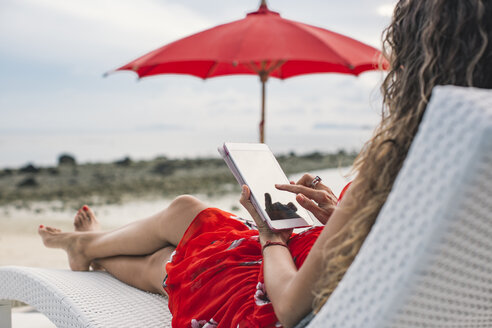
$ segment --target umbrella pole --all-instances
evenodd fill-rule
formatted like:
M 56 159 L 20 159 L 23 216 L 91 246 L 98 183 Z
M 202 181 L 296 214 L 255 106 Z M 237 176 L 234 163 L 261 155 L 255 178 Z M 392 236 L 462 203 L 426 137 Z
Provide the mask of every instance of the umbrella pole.
M 260 132 L 260 143 L 265 143 L 265 137 L 264 133 L 265 127 L 265 113 L 266 91 L 266 83 L 268 80 L 270 74 L 274 71 L 281 67 L 285 62 L 284 60 L 279 60 L 267 67 L 267 62 L 265 61 L 261 62 L 261 69 L 254 69 L 254 62 L 252 65 L 253 69 L 259 74 L 260 80 L 262 84 L 262 108 L 260 126 L 259 124 Z
M 264 143 L 265 139 L 264 133 L 265 119 L 265 106 L 266 80 L 265 82 L 262 78 L 262 105 L 261 120 L 259 125 L 260 131 L 260 143 Z

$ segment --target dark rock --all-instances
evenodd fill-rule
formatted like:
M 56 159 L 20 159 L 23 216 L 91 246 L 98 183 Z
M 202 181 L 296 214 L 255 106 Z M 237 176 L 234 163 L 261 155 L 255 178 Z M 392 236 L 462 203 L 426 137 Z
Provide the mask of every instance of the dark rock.
M 132 159 L 131 161 L 130 157 L 126 157 L 121 160 L 115 161 L 114 163 L 119 166 L 123 166 L 126 167 L 131 165 L 132 163 Z
M 9 176 L 13 174 L 13 170 L 11 169 L 5 168 L 7 169 L 5 169 L 1 171 L 0 172 L 0 177 L 2 177 Z
M 30 173 L 35 174 L 39 172 L 39 168 L 35 167 L 33 164 L 29 164 L 25 166 L 19 169 L 21 170 L 18 170 L 22 173 Z
M 76 165 L 76 161 L 74 157 L 72 155 L 66 154 L 61 154 L 58 158 L 58 165 Z
M 27 177 L 17 185 L 17 187 L 22 188 L 31 188 L 38 187 L 39 185 L 39 184 L 34 177 Z
M 154 166 L 153 171 L 155 173 L 162 175 L 169 175 L 173 173 L 175 169 L 174 165 L 172 163 L 168 162 L 162 162 L 164 163 L 159 163 Z
M 192 169 L 194 167 L 194 163 L 190 162 L 192 161 L 186 160 L 184 160 L 179 163 L 178 162 L 178 166 L 179 166 L 184 169 Z
M 56 168 L 51 167 L 47 169 L 47 171 L 49 174 L 54 176 L 55 175 L 59 175 L 60 171 L 59 173 L 59 170 Z
M 316 152 L 315 150 L 315 152 L 308 154 L 304 155 L 303 157 L 307 159 L 310 159 L 319 160 L 323 158 L 323 156 L 320 152 Z
M 105 175 L 99 172 L 96 172 L 92 174 L 93 179 L 93 183 L 100 185 L 101 185 L 105 184 L 108 179 Z

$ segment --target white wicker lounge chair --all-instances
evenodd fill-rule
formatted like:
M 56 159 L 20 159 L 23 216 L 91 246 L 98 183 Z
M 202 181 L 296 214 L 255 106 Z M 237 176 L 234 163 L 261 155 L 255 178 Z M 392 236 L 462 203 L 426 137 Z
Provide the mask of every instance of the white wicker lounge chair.
M 393 189 L 369 236 L 349 270 L 325 306 L 308 326 L 312 328 L 327 327 L 492 327 L 492 91 L 447 86 L 436 88 L 420 129 Z M 170 317 L 165 298 L 140 291 L 119 282 L 107 274 L 98 272 L 83 272 L 3 266 L 0 270 L 0 299 L 17 299 L 32 305 L 60 327 L 161 327 L 169 325 Z

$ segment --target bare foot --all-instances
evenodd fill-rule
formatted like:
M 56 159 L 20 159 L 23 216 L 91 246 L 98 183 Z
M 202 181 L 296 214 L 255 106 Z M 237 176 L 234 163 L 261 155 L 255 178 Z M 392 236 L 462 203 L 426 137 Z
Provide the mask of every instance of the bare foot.
M 95 216 L 94 212 L 86 205 L 83 205 L 78 211 L 74 219 L 74 225 L 75 231 L 100 231 L 100 225 L 98 221 Z
M 51 248 L 59 248 L 63 249 L 67 252 L 70 268 L 74 271 L 88 271 L 91 260 L 84 253 L 84 243 L 88 242 L 89 235 L 85 233 L 75 232 L 63 232 L 59 229 L 40 225 L 38 231 L 42 239 L 45 246 Z
M 74 225 L 75 231 L 101 231 L 100 225 L 94 213 L 90 207 L 84 204 L 78 211 L 74 219 Z M 94 261 L 90 262 L 90 268 L 94 271 L 104 271 L 103 267 Z

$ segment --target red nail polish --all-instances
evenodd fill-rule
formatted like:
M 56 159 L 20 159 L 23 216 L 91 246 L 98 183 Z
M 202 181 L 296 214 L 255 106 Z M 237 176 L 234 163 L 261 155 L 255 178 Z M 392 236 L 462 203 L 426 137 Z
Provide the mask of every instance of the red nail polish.
M 88 211 L 88 206 L 84 205 L 83 208 L 84 211 Z
M 40 225 L 39 228 L 42 228 L 40 229 L 44 228 L 44 225 Z

